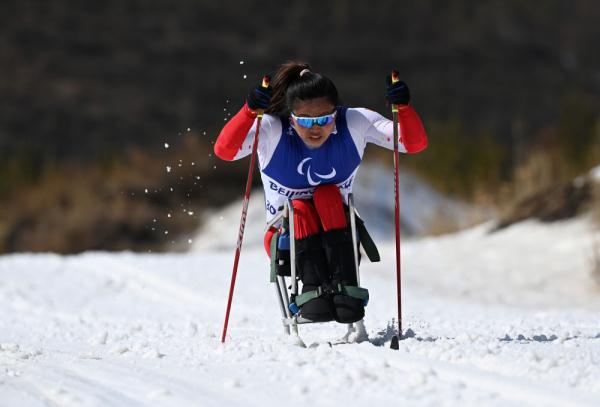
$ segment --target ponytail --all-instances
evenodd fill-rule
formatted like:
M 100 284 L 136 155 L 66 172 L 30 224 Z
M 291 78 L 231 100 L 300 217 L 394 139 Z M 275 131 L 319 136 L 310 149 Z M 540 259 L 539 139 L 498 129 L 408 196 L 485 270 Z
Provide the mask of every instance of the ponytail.
M 270 105 L 266 112 L 267 113 L 283 117 L 289 116 L 294 105 L 298 101 L 308 100 L 325 97 L 335 106 L 339 105 L 340 101 L 336 87 L 330 79 L 323 75 L 310 71 L 310 66 L 305 63 L 293 61 L 289 61 L 280 66 L 273 78 L 272 84 L 273 94 Z

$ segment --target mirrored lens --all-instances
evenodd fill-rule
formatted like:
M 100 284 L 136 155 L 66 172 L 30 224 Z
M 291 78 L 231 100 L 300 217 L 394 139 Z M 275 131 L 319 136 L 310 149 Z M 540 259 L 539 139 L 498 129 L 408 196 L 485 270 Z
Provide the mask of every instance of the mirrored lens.
M 299 125 L 306 128 L 310 128 L 314 125 L 323 126 L 332 123 L 335 117 L 335 113 L 325 116 L 315 117 L 300 117 L 293 115 Z
M 323 126 L 329 123 L 331 118 L 330 116 L 326 116 L 324 117 L 320 117 L 315 119 L 315 123 L 320 126 Z
M 298 118 L 297 121 L 300 126 L 308 128 L 312 127 L 313 123 L 313 118 Z

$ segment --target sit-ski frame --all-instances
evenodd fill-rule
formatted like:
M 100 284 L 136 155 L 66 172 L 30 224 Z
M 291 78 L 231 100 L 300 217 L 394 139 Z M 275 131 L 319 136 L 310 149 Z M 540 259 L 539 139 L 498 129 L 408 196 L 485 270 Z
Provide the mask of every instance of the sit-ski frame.
M 290 302 L 286 281 L 284 276 L 277 275 L 275 287 L 278 302 L 281 310 L 284 332 L 289 335 L 293 334 L 298 336 L 298 324 L 317 323 L 308 319 L 292 314 L 289 308 Z M 288 200 L 284 206 L 284 208 L 267 226 L 267 230 L 274 225 L 280 220 L 285 217 L 289 219 L 290 249 L 291 289 L 294 299 L 298 294 L 298 281 L 295 264 L 294 215 L 294 210 L 291 200 Z M 355 266 L 357 276 L 357 285 L 360 286 L 359 258 L 357 236 L 356 221 L 355 216 L 358 216 L 354 206 L 353 197 L 352 192 L 348 196 L 348 203 L 350 215 L 350 220 L 353 244 L 353 251 Z M 364 321 L 360 320 L 354 324 L 352 323 L 348 324 L 348 329 L 342 340 L 347 342 L 352 332 L 366 333 Z

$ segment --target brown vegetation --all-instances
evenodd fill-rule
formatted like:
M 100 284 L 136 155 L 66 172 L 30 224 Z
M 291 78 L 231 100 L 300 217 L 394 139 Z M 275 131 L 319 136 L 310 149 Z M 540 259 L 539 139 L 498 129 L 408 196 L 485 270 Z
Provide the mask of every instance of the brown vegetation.
M 223 204 L 239 192 L 240 186 L 220 182 L 221 178 L 215 176 L 215 162 L 209 157 L 210 151 L 190 134 L 178 148 L 170 149 L 159 155 L 135 150 L 125 158 L 98 165 L 65 164 L 45 171 L 36 182 L 19 190 L 0 202 L 0 252 L 29 251 L 52 251 L 62 253 L 72 253 L 88 250 L 160 250 L 181 248 L 180 240 L 199 226 L 199 212 L 206 206 Z M 233 165 L 218 171 L 222 177 L 232 177 L 241 167 Z
M 543 221 L 555 221 L 573 217 L 581 213 L 588 208 L 591 198 L 592 182 L 588 179 L 582 177 L 572 182 L 560 185 L 555 185 L 519 200 L 515 201 L 513 205 L 503 213 L 498 222 L 496 230 L 503 228 L 520 221 L 528 219 L 537 219 Z

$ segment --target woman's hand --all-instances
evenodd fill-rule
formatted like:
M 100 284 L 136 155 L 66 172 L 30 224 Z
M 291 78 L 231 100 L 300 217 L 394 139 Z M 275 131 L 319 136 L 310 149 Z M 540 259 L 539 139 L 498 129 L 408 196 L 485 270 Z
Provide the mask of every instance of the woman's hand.
M 410 101 L 410 91 L 408 87 L 405 82 L 399 80 L 393 81 L 391 75 L 388 75 L 386 79 L 387 85 L 386 98 L 389 103 L 393 105 L 408 105 Z
M 269 107 L 272 96 L 272 88 L 269 83 L 269 80 L 265 81 L 264 77 L 262 84 L 250 91 L 247 98 L 247 104 L 250 109 L 254 111 L 261 110 L 265 110 Z M 265 88 L 265 84 L 267 85 Z

